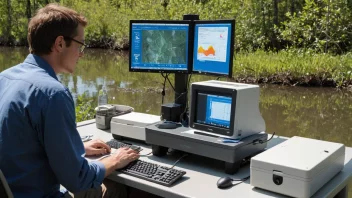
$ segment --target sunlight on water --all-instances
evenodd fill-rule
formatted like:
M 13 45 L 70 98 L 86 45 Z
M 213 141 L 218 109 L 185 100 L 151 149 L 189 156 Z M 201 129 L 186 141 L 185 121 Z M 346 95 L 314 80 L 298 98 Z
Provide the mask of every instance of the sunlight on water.
M 276 132 L 277 135 L 289 137 L 296 136 L 308 137 L 318 139 L 342 143 L 350 147 L 352 146 L 352 93 L 345 91 L 339 91 L 333 88 L 313 88 L 261 85 L 260 110 L 265 120 L 268 133 Z M 128 59 L 127 54 L 115 51 L 103 50 L 88 50 L 80 61 L 73 75 L 59 75 L 60 81 L 70 89 L 74 97 L 78 95 L 86 94 L 86 100 L 92 99 L 96 105 L 97 92 L 105 83 L 108 89 L 109 103 L 130 105 L 134 107 L 136 112 L 144 112 L 152 114 L 159 115 L 162 98 L 161 93 L 163 85 L 163 79 L 160 74 L 144 73 L 131 73 L 128 69 Z M 27 54 L 27 49 L 23 48 L 6 48 L 0 47 L 0 71 L 1 71 L 23 61 Z M 173 102 L 174 98 L 174 94 L 171 86 L 167 84 L 164 103 Z M 192 78 L 192 82 L 212 79 L 217 79 L 214 77 L 210 77 L 195 75 Z M 173 75 L 171 75 L 171 82 L 173 82 Z

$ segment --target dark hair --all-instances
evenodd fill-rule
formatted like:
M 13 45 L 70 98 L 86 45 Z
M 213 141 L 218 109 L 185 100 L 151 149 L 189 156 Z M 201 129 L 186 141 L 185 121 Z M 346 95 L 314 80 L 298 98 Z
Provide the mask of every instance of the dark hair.
M 53 45 L 55 41 L 58 36 L 64 36 L 73 37 L 77 36 L 77 28 L 80 23 L 83 27 L 87 25 L 87 21 L 85 17 L 79 14 L 75 11 L 69 8 L 60 5 L 55 3 L 51 3 L 38 10 L 34 17 L 30 21 L 28 27 L 28 37 L 29 49 L 30 53 L 36 54 L 38 55 L 49 54 Z M 69 46 L 71 41 L 67 40 L 65 45 Z

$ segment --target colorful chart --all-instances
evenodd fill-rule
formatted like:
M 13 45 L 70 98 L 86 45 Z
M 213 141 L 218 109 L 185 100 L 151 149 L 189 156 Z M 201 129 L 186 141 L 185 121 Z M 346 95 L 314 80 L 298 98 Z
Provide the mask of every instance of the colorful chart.
M 226 62 L 227 46 L 228 34 L 228 28 L 226 27 L 199 27 L 198 31 L 197 60 L 202 61 L 207 61 Z
M 209 55 L 215 56 L 215 48 L 214 50 L 213 46 L 210 46 L 205 50 L 201 45 L 198 49 L 198 53 L 200 54 L 204 54 L 206 56 L 211 56 Z

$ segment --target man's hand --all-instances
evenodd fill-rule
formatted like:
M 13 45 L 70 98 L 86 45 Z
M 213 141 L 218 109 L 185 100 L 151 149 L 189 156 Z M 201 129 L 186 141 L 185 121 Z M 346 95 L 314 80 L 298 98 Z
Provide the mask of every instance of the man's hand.
M 124 147 L 126 148 L 120 148 L 110 157 L 116 162 L 115 167 L 115 169 L 119 169 L 124 167 L 131 162 L 138 159 L 139 157 L 139 153 L 130 148 L 128 148 Z
M 104 142 L 102 140 L 96 139 L 84 143 L 84 146 L 86 153 L 87 156 L 94 155 L 103 155 L 111 152 L 111 148 Z
M 119 169 L 124 167 L 131 162 L 138 159 L 140 157 L 139 156 L 138 152 L 133 150 L 133 149 L 127 147 L 123 147 L 118 149 L 111 155 L 100 160 L 104 165 L 106 169 L 105 176 L 107 176 L 113 172 L 114 170 Z

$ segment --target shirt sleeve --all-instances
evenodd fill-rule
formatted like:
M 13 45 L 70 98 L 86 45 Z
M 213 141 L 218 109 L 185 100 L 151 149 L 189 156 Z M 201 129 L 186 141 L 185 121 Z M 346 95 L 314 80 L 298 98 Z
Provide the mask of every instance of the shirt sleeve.
M 43 141 L 47 157 L 52 168 L 61 185 L 63 186 L 73 193 L 89 189 L 90 188 L 95 188 L 101 185 L 106 171 L 104 166 L 101 162 L 95 161 L 88 161 L 84 158 L 85 154 L 84 145 L 76 128 L 74 104 L 71 96 L 66 89 L 66 91 L 61 91 L 56 93 L 50 97 L 45 109 L 43 120 L 44 120 Z

